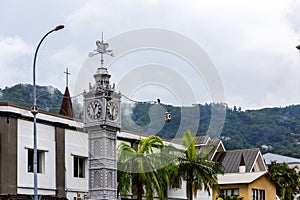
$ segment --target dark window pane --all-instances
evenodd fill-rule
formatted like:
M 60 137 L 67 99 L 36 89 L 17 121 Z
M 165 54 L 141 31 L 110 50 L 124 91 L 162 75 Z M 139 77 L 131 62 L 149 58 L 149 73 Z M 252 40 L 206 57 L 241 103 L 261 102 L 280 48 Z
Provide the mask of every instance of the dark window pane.
M 28 149 L 28 162 L 27 171 L 30 172 L 34 172 L 33 166 L 34 168 L 33 161 L 33 155 L 34 153 L 32 149 Z
M 74 156 L 74 177 L 78 177 L 78 157 Z
M 28 160 L 27 171 L 30 172 L 34 172 L 34 150 L 32 149 L 28 149 Z M 38 149 L 37 154 L 37 173 L 42 173 L 43 167 L 43 162 L 44 158 L 43 160 L 44 153 L 43 151 L 39 151 Z
M 84 176 L 84 158 L 79 158 L 79 177 L 83 178 Z

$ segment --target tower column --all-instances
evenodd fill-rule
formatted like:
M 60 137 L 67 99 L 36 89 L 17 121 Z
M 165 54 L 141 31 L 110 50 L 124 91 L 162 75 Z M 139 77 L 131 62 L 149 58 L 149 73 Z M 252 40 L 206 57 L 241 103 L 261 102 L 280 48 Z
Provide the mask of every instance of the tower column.
M 102 41 L 96 41 L 97 49 L 89 55 L 91 56 L 101 53 L 101 62 L 94 76 L 95 80 L 95 84 L 90 86 L 89 91 L 84 93 L 84 123 L 85 129 L 88 131 L 89 139 L 89 198 L 94 200 L 117 200 L 117 154 L 116 149 L 117 133 L 120 129 L 121 121 L 119 113 L 120 113 L 120 101 L 121 95 L 114 90 L 109 81 L 111 76 L 104 65 L 103 54 L 112 55 L 112 50 L 108 50 L 108 43 L 104 43 L 102 37 Z

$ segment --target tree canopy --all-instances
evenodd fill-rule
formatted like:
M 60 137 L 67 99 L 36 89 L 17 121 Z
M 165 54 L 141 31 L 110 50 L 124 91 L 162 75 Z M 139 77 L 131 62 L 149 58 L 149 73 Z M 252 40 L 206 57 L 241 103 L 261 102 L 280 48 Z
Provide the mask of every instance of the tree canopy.
M 270 174 L 269 178 L 276 186 L 276 194 L 283 199 L 288 200 L 293 200 L 296 195 L 300 193 L 300 175 L 299 170 L 297 166 L 293 167 L 289 167 L 288 163 L 278 164 L 274 161 L 268 168 L 269 174 Z

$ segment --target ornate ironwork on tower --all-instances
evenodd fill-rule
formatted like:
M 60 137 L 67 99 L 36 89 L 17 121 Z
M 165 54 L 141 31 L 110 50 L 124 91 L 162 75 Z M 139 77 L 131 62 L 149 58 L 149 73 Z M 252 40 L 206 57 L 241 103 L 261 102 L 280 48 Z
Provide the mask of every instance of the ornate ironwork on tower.
M 100 65 L 94 75 L 95 81 L 94 85 L 90 84 L 89 91 L 84 93 L 84 124 L 89 136 L 89 199 L 113 200 L 117 200 L 117 164 L 116 147 L 117 133 L 120 129 L 121 125 L 120 110 L 120 102 L 121 94 L 116 92 L 114 86 L 111 86 L 110 81 L 111 76 L 104 64 L 104 55 L 112 56 L 112 50 L 108 50 L 109 44 L 103 41 L 103 34 L 102 37 L 102 41 L 96 41 L 97 49 L 90 53 L 89 56 L 93 56 L 101 53 Z

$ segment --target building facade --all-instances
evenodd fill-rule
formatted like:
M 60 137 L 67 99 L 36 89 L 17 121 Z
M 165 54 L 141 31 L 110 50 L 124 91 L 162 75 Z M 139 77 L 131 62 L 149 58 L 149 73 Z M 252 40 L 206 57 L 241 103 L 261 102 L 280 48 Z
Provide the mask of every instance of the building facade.
M 38 194 L 59 197 L 66 197 L 70 199 L 87 195 L 88 178 L 87 177 L 88 173 L 86 168 L 87 164 L 88 152 L 87 133 L 83 131 L 81 122 L 65 116 L 41 111 L 37 116 L 37 139 L 38 161 Z M 0 143 L 1 147 L 0 158 L 0 189 L 1 195 L 8 194 L 14 195 L 19 194 L 24 194 L 33 195 L 33 121 L 30 109 L 16 105 L 7 103 L 0 103 Z
M 41 111 L 37 116 L 37 138 L 38 160 L 38 191 L 39 195 L 61 197 L 76 200 L 87 198 L 89 185 L 88 171 L 88 158 L 89 154 L 88 143 L 88 133 L 83 129 L 84 125 L 82 121 L 67 116 Z M 33 118 L 29 108 L 7 103 L 0 103 L 0 194 L 3 195 L 9 194 L 14 195 L 33 195 Z M 238 188 L 238 195 L 246 197 L 243 199 L 251 199 L 252 195 L 265 195 L 265 200 L 272 199 L 276 196 L 275 186 L 273 186 L 267 178 L 266 167 L 262 158 L 260 151 L 256 149 L 233 151 L 226 151 L 221 141 L 215 141 L 217 146 L 216 151 L 211 155 L 211 159 L 222 163 L 226 170 L 224 175 L 218 175 L 220 188 L 222 192 L 232 192 L 233 195 Z M 116 146 L 122 141 L 133 144 L 144 136 L 128 131 L 118 131 L 117 136 Z M 183 183 L 181 189 L 169 191 L 169 199 L 176 200 L 181 200 L 186 199 L 185 190 L 185 183 Z M 215 200 L 219 193 L 213 190 L 211 196 L 204 192 L 199 191 L 196 200 Z M 210 138 L 197 138 L 199 148 L 209 142 Z M 173 143 L 177 148 L 181 148 L 179 143 Z M 241 162 L 242 156 L 244 161 Z
M 268 173 L 267 168 L 264 162 L 263 158 L 259 149 L 244 149 L 246 150 L 241 150 L 221 151 L 216 153 L 213 160 L 219 162 L 224 166 L 225 170 L 223 175 L 218 175 L 218 182 L 220 191 L 213 191 L 213 199 L 217 199 L 221 195 L 230 196 L 243 197 L 243 199 L 262 200 L 267 200 L 276 199 L 276 188 L 274 184 L 268 179 Z
M 83 199 L 88 197 L 89 186 L 88 169 L 88 157 L 89 153 L 88 144 L 88 133 L 83 129 L 84 125 L 82 121 L 66 116 L 40 111 L 37 117 L 37 139 L 38 161 L 38 194 L 44 196 L 52 196 L 70 199 L 71 200 Z M 24 107 L 9 103 L 0 103 L 0 144 L 1 148 L 0 157 L 0 182 L 1 180 L 0 191 L 0 195 L 33 195 L 33 118 L 29 108 Z M 129 131 L 119 131 L 117 134 L 117 139 L 116 146 L 121 142 L 125 142 L 132 145 L 145 136 Z M 178 200 L 186 199 L 185 190 L 185 183 L 183 183 L 183 188 L 169 191 L 169 199 Z M 200 191 L 196 200 L 208 200 L 212 198 L 206 193 Z M 178 144 L 173 145 L 180 148 Z

